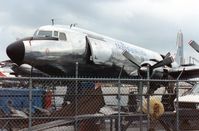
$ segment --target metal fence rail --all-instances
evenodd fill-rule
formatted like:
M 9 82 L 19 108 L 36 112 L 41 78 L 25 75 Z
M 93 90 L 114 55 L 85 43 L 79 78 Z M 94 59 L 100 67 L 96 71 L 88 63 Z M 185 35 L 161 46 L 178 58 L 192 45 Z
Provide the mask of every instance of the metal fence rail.
M 100 130 L 104 131 L 143 130 L 155 129 L 156 130 L 175 130 L 190 129 L 194 128 L 198 129 L 197 124 L 199 115 L 197 108 L 191 108 L 195 105 L 180 103 L 179 104 L 177 99 L 174 105 L 174 99 L 178 98 L 177 96 L 181 96 L 184 92 L 191 89 L 192 87 L 191 83 L 195 83 L 198 81 L 168 80 L 129 79 L 92 78 L 53 78 L 35 77 L 31 78 L 27 77 L 28 78 L 0 78 L 0 130 L 64 130 L 87 131 Z M 161 103 L 164 107 L 162 110 Z

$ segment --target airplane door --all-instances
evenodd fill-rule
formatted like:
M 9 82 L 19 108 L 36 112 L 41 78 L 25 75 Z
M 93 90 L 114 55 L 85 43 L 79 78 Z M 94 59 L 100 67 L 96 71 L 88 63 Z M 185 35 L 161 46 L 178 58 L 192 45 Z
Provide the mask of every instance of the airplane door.
M 75 32 L 69 34 L 70 38 L 71 46 L 72 44 L 73 54 L 77 54 L 81 56 L 83 56 L 85 54 L 86 48 L 86 44 L 85 35 L 80 34 L 78 33 L 73 33 Z
M 93 62 L 96 64 L 101 64 L 112 65 L 111 59 L 112 57 L 112 49 L 110 45 L 106 41 L 92 38 L 88 37 L 86 38 L 88 38 L 88 42 L 91 48 L 92 58 Z

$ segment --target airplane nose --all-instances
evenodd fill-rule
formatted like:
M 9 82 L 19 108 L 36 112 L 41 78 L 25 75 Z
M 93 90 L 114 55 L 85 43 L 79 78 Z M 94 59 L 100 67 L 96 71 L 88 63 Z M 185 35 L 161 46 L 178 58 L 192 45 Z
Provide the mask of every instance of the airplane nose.
M 25 49 L 23 42 L 24 41 L 18 40 L 20 41 L 17 41 L 11 44 L 7 47 L 6 52 L 9 58 L 15 63 L 19 65 L 21 65 L 23 62 L 24 57 Z

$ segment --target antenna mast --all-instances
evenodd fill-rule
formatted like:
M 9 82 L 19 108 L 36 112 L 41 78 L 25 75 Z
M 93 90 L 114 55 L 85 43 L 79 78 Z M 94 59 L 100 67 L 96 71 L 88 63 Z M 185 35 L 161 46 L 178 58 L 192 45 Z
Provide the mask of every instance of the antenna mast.
M 54 25 L 54 19 L 51 19 L 52 25 Z

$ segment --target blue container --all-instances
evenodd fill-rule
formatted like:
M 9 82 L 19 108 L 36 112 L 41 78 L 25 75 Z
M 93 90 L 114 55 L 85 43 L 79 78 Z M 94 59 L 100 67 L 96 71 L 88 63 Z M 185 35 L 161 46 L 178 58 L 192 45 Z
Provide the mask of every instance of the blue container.
M 10 111 L 8 107 L 8 104 L 11 104 L 15 109 L 20 110 L 29 110 L 29 89 L 25 89 L 11 88 L 0 88 L 0 108 L 6 113 L 10 113 Z M 45 92 L 45 90 L 41 89 L 32 89 L 32 113 L 36 112 L 33 106 L 37 106 L 38 107 L 43 108 L 43 96 Z

